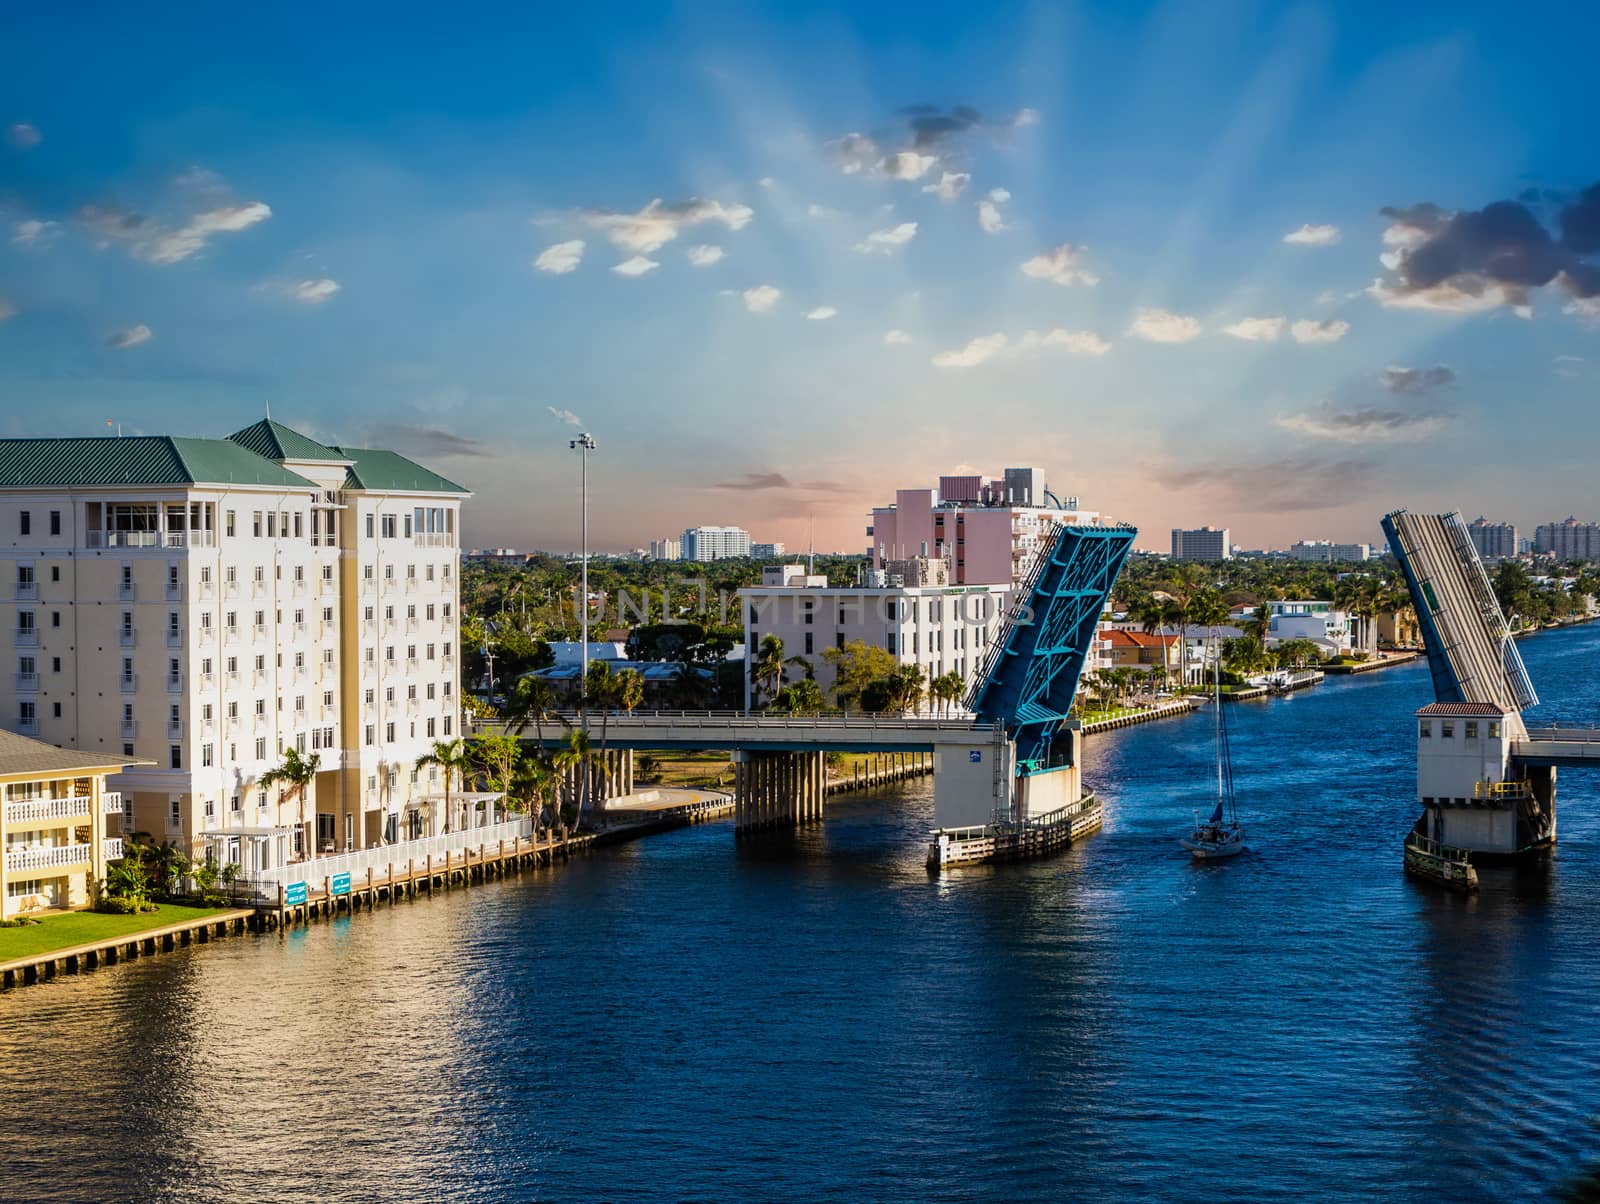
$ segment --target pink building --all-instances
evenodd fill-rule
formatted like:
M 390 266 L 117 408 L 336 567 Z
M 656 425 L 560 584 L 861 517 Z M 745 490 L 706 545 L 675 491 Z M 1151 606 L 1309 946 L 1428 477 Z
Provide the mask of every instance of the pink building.
M 898 489 L 894 505 L 873 509 L 867 533 L 872 541 L 868 549 L 874 568 L 883 568 L 890 562 L 921 556 L 945 557 L 950 563 L 950 580 L 957 585 L 1006 585 L 1018 581 L 1056 523 L 1095 524 L 1105 521 L 1095 512 L 1049 506 L 1040 471 L 1036 469 L 1008 469 L 1000 481 L 976 475 L 941 476 L 939 489 Z

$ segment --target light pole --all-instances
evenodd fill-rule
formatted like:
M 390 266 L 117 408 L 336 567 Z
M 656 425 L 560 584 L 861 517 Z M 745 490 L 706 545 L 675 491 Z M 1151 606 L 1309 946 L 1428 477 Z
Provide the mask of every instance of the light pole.
M 586 720 L 587 712 L 588 631 L 589 621 L 588 598 L 588 512 L 587 489 L 587 455 L 597 447 L 592 435 L 586 432 L 569 441 L 569 449 L 580 451 L 581 465 L 581 587 L 580 592 L 581 654 L 580 701 Z

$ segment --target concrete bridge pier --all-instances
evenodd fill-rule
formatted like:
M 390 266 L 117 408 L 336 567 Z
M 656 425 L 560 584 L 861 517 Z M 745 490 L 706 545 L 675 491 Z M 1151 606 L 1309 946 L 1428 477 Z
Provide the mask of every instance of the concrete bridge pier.
M 825 788 L 825 754 L 818 752 L 778 752 L 746 749 L 735 751 L 735 835 L 768 829 L 796 827 L 822 820 Z

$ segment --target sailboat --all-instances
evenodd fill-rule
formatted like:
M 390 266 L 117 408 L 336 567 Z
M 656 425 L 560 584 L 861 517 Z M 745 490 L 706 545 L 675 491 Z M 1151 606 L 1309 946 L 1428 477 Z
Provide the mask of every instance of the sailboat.
M 1245 850 L 1245 833 L 1238 821 L 1232 775 L 1227 713 L 1228 709 L 1223 702 L 1220 687 L 1220 644 L 1215 651 L 1214 693 L 1213 706 L 1216 736 L 1217 798 L 1209 819 L 1202 823 L 1196 812 L 1195 826 L 1189 837 L 1181 842 L 1197 860 L 1215 860 L 1233 857 Z

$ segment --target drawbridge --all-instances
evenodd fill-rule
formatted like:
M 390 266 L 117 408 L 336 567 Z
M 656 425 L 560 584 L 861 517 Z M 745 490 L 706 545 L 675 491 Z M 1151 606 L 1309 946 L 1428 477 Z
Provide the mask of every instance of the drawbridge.
M 1435 701 L 1416 711 L 1417 799 L 1421 813 L 1405 845 L 1407 871 L 1466 890 L 1477 886 L 1476 864 L 1537 852 L 1556 840 L 1556 767 L 1600 765 L 1600 743 L 1593 729 L 1527 728 L 1521 713 L 1538 704 L 1538 696 L 1460 513 L 1429 515 L 1397 510 L 1383 517 L 1382 526 L 1406 580 L 1426 650 Z

